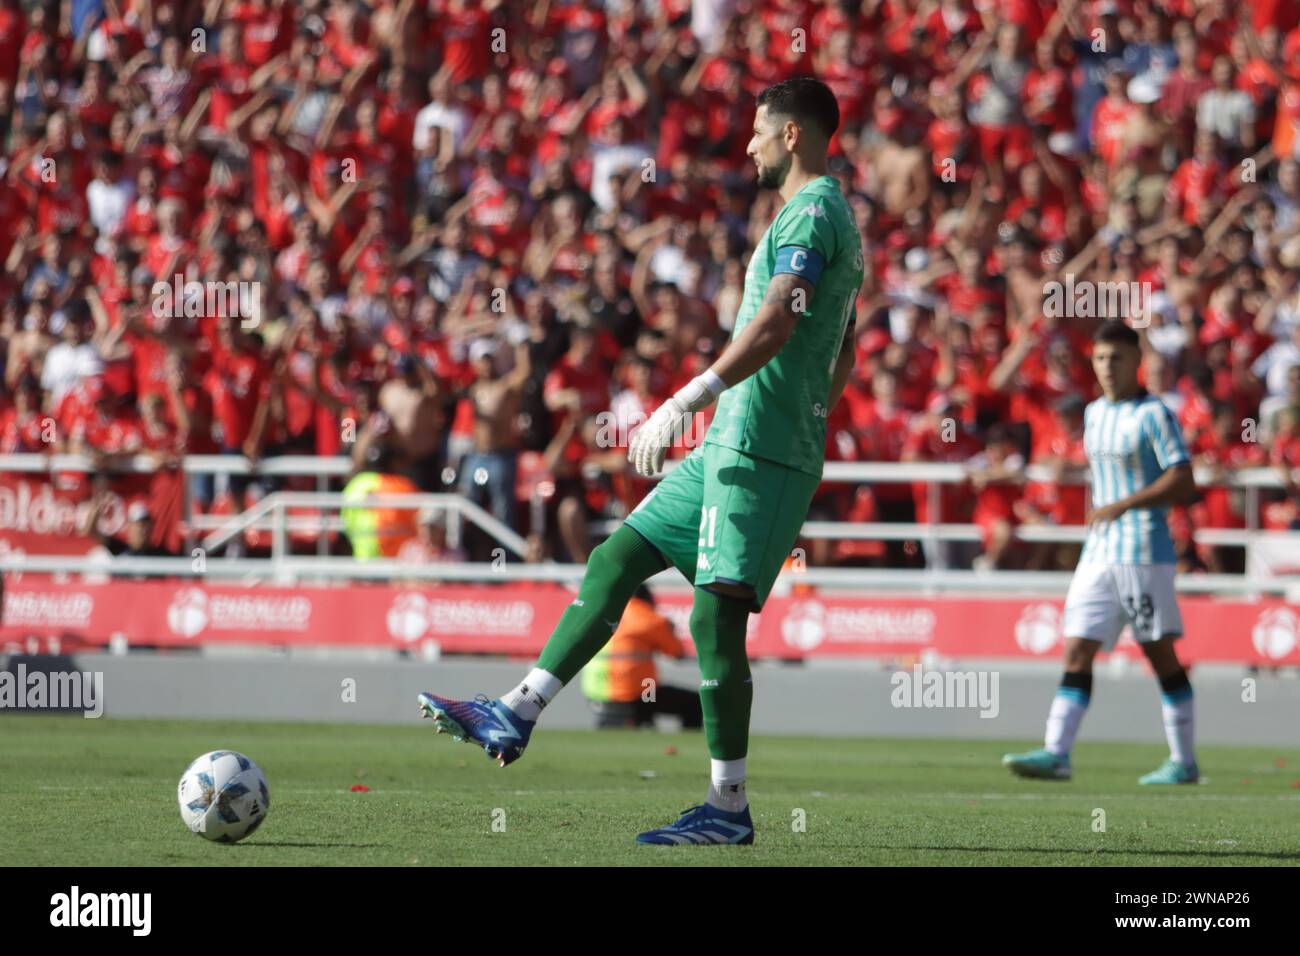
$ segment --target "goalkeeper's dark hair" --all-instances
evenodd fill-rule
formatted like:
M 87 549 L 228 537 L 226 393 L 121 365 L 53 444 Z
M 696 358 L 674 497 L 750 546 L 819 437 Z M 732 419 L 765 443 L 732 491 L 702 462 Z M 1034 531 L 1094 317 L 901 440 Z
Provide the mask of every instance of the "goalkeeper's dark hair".
M 765 89 L 758 94 L 757 106 L 767 106 L 769 114 L 778 114 L 790 117 L 800 124 L 808 123 L 814 126 L 829 140 L 838 128 L 840 121 L 840 112 L 834 95 L 828 86 L 815 78 L 805 76 L 788 79 Z
M 1098 329 L 1093 336 L 1093 343 L 1127 344 L 1135 348 L 1140 348 L 1140 339 L 1138 333 L 1124 321 L 1117 319 L 1106 320 Z

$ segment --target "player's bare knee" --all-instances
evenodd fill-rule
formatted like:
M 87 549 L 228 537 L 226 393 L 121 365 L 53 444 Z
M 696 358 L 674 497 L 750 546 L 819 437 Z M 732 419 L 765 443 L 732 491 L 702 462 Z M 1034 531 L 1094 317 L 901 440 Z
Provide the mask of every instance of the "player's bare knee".
M 1091 672 L 1095 656 L 1100 648 L 1099 642 L 1083 638 L 1067 638 L 1064 645 L 1063 658 L 1064 669 L 1068 672 Z
M 1174 637 L 1167 636 L 1155 641 L 1140 644 L 1144 654 L 1156 675 L 1162 677 L 1175 673 L 1183 669 L 1176 650 Z

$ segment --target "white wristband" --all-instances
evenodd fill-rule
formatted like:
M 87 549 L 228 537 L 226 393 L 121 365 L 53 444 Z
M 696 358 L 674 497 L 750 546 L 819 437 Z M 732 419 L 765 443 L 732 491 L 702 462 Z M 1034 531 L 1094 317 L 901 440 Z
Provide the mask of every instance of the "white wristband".
M 715 399 L 727 388 L 726 383 L 710 368 L 704 371 L 696 380 L 701 382 L 705 386 Z
M 675 398 L 691 413 L 697 412 L 713 402 L 726 387 L 723 381 L 711 368 L 702 373 L 677 392 Z

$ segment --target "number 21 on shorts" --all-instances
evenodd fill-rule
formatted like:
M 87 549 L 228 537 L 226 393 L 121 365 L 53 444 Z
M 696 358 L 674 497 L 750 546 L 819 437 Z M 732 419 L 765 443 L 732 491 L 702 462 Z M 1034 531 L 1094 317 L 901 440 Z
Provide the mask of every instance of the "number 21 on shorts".
M 707 547 L 712 548 L 714 544 L 716 524 L 717 505 L 710 507 L 701 506 L 701 520 L 698 547 Z

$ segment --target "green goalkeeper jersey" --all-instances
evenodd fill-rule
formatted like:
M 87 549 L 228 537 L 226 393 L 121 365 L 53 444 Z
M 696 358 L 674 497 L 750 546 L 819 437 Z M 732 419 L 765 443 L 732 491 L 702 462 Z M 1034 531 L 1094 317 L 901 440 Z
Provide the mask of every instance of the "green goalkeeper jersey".
M 783 206 L 762 237 L 748 264 L 741 304 L 732 334 L 733 340 L 756 315 L 774 275 L 789 272 L 809 280 L 815 288 L 792 333 L 778 354 L 756 373 L 723 393 L 704 443 L 717 444 L 818 476 L 822 475 L 832 374 L 864 274 L 863 254 L 854 215 L 835 178 L 827 174 L 807 184 Z

